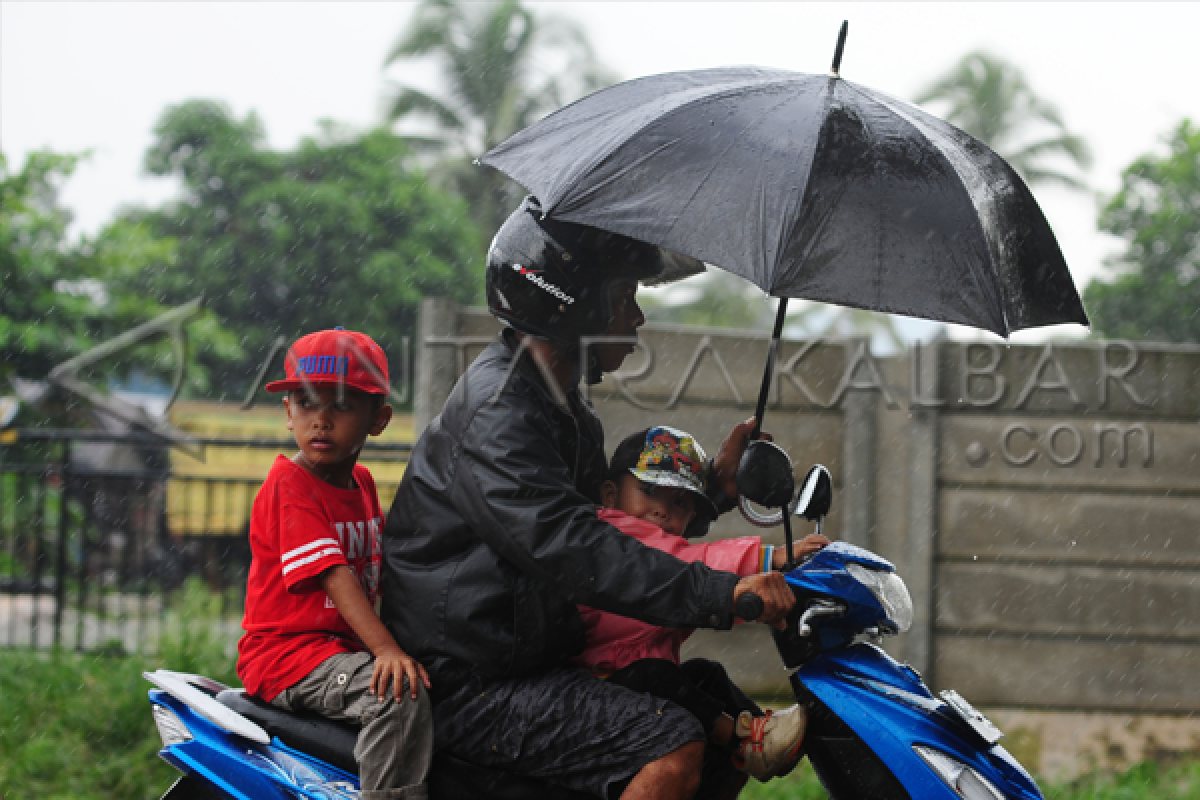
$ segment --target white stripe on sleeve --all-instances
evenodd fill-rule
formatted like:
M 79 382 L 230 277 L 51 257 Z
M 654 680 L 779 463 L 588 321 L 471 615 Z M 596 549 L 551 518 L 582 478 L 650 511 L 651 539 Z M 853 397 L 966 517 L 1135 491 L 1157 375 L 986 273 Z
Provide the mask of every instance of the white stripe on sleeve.
M 292 570 L 321 559 L 330 555 L 342 555 L 341 548 L 327 548 L 300 559 L 294 561 L 283 567 L 282 572 L 285 575 Z
M 281 556 L 281 562 L 285 562 L 312 549 L 326 545 L 330 545 L 340 549 L 340 543 L 336 540 L 332 538 L 320 538 L 287 552 Z

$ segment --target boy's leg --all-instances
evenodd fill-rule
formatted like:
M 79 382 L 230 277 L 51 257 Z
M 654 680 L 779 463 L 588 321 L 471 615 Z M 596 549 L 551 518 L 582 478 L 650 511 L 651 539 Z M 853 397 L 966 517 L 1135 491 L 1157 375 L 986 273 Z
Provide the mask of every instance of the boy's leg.
M 669 700 L 693 714 L 701 723 L 707 735 L 711 735 L 714 726 L 725 709 L 726 702 L 719 695 L 715 696 L 693 681 L 680 665 L 666 659 L 642 659 L 614 673 L 607 678 L 608 683 Z
M 393 800 L 399 798 L 428 798 L 426 782 L 433 752 L 433 731 L 431 705 L 423 687 L 419 687 L 418 699 L 412 699 L 405 685 L 401 703 L 394 700 L 394 693 L 381 700 L 368 691 L 374 662 L 368 652 L 333 656 L 323 662 L 310 674 L 276 698 L 274 704 L 289 710 L 310 710 L 327 717 L 361 726 L 354 754 L 360 766 L 360 783 L 364 800 Z
M 763 710 L 747 696 L 741 690 L 729 677 L 724 667 L 718 662 L 700 658 L 695 658 L 683 663 L 680 668 L 689 681 L 699 690 L 721 702 L 723 711 L 736 719 L 741 712 L 746 711 L 757 717 L 763 716 Z
M 723 700 L 728 713 L 737 720 L 736 735 L 745 739 L 745 750 L 740 752 L 745 758 L 745 770 L 762 781 L 790 772 L 798 761 L 807 724 L 806 715 L 802 707 L 797 706 L 767 715 L 730 680 L 724 668 L 718 663 L 702 659 L 692 659 L 682 665 L 684 671 L 695 684 Z
M 721 800 L 736 797 L 746 781 L 746 775 L 736 769 L 731 759 L 738 740 L 732 738 L 728 744 L 715 744 L 713 729 L 723 715 L 730 714 L 732 718 L 726 723 L 732 732 L 733 722 L 742 708 L 733 702 L 728 679 L 722 667 L 714 662 L 704 662 L 707 667 L 695 664 L 689 669 L 664 659 L 642 659 L 610 675 L 606 682 L 667 699 L 686 709 L 701 722 L 709 739 L 705 749 L 701 774 L 701 785 L 694 800 Z M 746 697 L 744 702 L 758 709 Z

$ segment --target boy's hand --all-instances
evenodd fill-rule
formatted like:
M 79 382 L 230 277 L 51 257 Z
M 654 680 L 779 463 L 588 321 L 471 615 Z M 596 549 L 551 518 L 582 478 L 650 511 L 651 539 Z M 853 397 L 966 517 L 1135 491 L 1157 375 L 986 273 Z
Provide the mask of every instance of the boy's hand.
M 427 690 L 432 686 L 424 667 L 402 650 L 375 613 L 352 570 L 343 564 L 327 569 L 317 579 L 345 621 L 374 656 L 375 662 L 369 688 L 371 693 L 382 699 L 391 681 L 396 701 L 402 701 L 403 679 L 407 677 L 412 697 L 418 696 L 418 678 Z
M 427 691 L 432 686 L 424 666 L 408 655 L 396 645 L 382 647 L 375 655 L 373 672 L 370 683 L 370 691 L 383 701 L 390 681 L 393 687 L 395 702 L 402 702 L 404 680 L 406 678 L 412 699 L 418 697 L 418 679 Z
M 817 534 L 811 534 L 793 544 L 793 551 L 792 562 L 797 562 L 809 555 L 818 551 L 832 542 L 824 536 Z M 777 548 L 772 555 L 772 568 L 780 569 L 786 564 L 785 555 L 785 548 Z

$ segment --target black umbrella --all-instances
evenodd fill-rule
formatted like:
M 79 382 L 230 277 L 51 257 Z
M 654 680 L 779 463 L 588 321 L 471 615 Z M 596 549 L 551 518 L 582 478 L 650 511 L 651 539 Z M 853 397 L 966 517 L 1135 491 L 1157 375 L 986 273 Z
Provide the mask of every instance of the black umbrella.
M 633 80 L 594 93 L 518 133 L 485 155 L 480 162 L 501 169 L 534 193 L 549 216 L 617 232 L 712 264 L 747 278 L 780 300 L 773 341 L 780 337 L 788 296 L 973 326 L 1007 337 L 1012 331 L 1059 323 L 1089 323 L 1051 228 L 1024 182 L 1005 161 L 973 137 L 909 104 L 842 79 L 838 74 L 846 29 L 843 25 L 830 76 L 743 67 L 674 73 Z M 769 363 L 757 414 L 761 421 L 770 371 Z

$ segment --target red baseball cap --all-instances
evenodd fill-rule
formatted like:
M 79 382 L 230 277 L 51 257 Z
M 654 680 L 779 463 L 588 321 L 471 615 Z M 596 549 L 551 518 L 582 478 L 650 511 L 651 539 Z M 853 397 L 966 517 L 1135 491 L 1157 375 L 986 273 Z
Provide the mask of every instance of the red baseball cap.
M 312 386 L 340 384 L 348 388 L 372 394 L 388 394 L 390 383 L 386 356 L 378 344 L 367 335 L 338 327 L 331 330 L 320 331 L 301 337 L 290 348 L 285 359 L 286 379 L 268 383 L 265 388 L 268 392 L 282 392 Z

